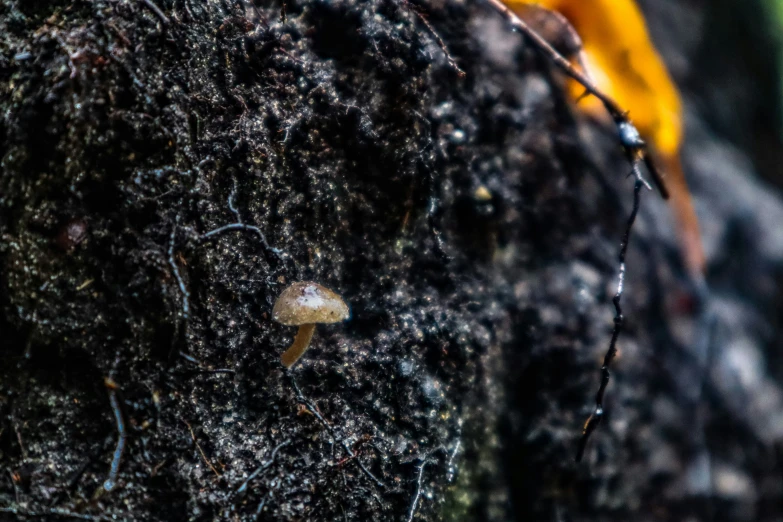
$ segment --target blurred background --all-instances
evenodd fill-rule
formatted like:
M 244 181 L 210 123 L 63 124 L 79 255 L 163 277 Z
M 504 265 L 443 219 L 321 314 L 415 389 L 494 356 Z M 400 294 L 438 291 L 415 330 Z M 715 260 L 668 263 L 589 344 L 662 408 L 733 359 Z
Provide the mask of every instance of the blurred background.
M 783 122 L 781 75 L 783 62 L 783 0 L 742 1 L 726 0 L 704 1 L 639 0 L 653 37 L 690 106 L 710 126 L 711 130 L 748 153 L 758 174 L 778 187 L 783 186 L 782 144 Z

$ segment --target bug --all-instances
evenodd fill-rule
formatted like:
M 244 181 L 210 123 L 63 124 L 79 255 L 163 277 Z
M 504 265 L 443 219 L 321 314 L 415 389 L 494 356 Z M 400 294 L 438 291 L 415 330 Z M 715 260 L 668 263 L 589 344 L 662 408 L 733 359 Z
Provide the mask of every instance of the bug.
M 626 271 L 625 258 L 632 228 L 639 209 L 641 187 L 648 185 L 640 170 L 640 163 L 644 162 L 662 196 L 669 200 L 676 219 L 683 263 L 696 289 L 704 290 L 705 261 L 698 222 L 679 158 L 683 130 L 680 98 L 675 85 L 649 37 L 642 13 L 633 0 L 487 0 L 492 7 L 506 17 L 509 23 L 571 79 L 569 88 L 580 110 L 597 119 L 610 119 L 616 126 L 618 139 L 625 152 L 635 178 L 633 205 L 620 246 L 617 290 L 612 300 L 615 310 L 614 326 L 601 369 L 601 378 L 593 412 L 584 424 L 576 455 L 576 462 L 581 461 L 590 436 L 602 421 L 604 414 L 603 399 L 610 376 L 609 367 L 617 352 L 616 342 L 625 320 L 621 305 Z M 548 40 L 531 25 L 547 30 L 553 27 L 570 60 L 558 52 Z M 658 168 L 660 163 L 668 175 L 665 180 Z

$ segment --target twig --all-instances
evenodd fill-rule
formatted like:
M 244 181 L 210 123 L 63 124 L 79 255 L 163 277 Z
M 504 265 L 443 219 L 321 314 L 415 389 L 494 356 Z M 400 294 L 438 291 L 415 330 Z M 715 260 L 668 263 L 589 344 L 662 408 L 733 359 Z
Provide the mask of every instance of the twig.
M 179 216 L 177 216 L 170 237 L 168 252 L 168 262 L 177 281 L 180 291 L 182 294 L 182 310 L 183 318 L 187 323 L 190 313 L 189 293 L 181 276 L 177 265 L 174 258 L 174 249 L 176 232 L 179 221 Z
M 605 94 L 586 76 L 573 67 L 569 61 L 556 50 L 540 35 L 511 10 L 500 0 L 487 0 L 493 7 L 508 19 L 513 28 L 523 33 L 534 45 L 545 53 L 564 73 L 578 82 L 591 94 L 600 100 L 612 117 L 617 121 L 627 121 L 626 113 L 609 96 Z
M 545 16 L 549 16 L 559 24 L 559 30 L 565 31 L 565 43 L 569 55 L 573 55 L 576 61 L 583 73 L 591 83 L 596 84 L 587 65 L 586 55 L 581 37 L 571 23 L 563 14 L 556 10 L 549 9 L 539 6 L 534 7 L 544 14 Z M 578 99 L 590 94 L 585 91 Z
M 58 508 L 54 508 L 44 511 L 29 511 L 11 507 L 0 507 L 0 513 L 6 513 L 14 515 L 18 517 L 51 517 L 55 516 L 92 521 L 111 521 L 112 518 L 100 515 L 93 515 L 78 513 Z
M 628 111 L 623 110 L 613 99 L 601 91 L 586 74 L 580 72 L 539 34 L 535 31 L 500 0 L 485 0 L 496 10 L 506 17 L 513 29 L 520 31 L 564 73 L 582 85 L 588 93 L 594 96 L 601 102 L 616 124 L 620 140 L 631 163 L 635 164 L 640 153 L 646 145 L 640 139 L 633 141 L 626 139 L 629 134 L 638 137 L 638 132 L 628 117 Z M 668 197 L 668 192 L 658 170 L 655 166 L 652 158 L 648 155 L 644 154 L 645 161 L 656 184 L 661 190 L 662 197 Z
M 584 425 L 577 452 L 576 461 L 580 462 L 583 456 L 586 445 L 590 436 L 600 423 L 604 415 L 603 402 L 604 394 L 610 378 L 609 367 L 617 352 L 616 343 L 625 320 L 622 310 L 621 301 L 624 289 L 626 264 L 625 260 L 631 233 L 640 205 L 640 193 L 644 183 L 637 175 L 633 191 L 633 207 L 627 223 L 620 247 L 618 258 L 620 267 L 619 269 L 617 291 L 612 301 L 614 305 L 616 314 L 614 320 L 614 325 L 608 349 L 605 355 L 601 371 L 601 382 L 596 397 L 595 409 Z
M 410 509 L 408 517 L 407 522 L 412 522 L 414 517 L 421 494 L 422 485 L 423 477 L 424 470 L 427 463 L 426 457 L 420 464 L 418 473 L 416 490 Z
M 305 398 L 294 377 L 289 374 L 289 377 L 296 392 L 299 402 L 305 406 L 309 411 L 324 427 L 333 439 L 341 444 L 348 455 L 352 460 L 356 462 L 359 467 L 365 475 L 369 478 L 380 488 L 385 488 L 385 484 L 373 475 L 359 459 L 353 457 L 357 456 L 345 439 L 338 438 L 330 425 L 310 402 Z
M 273 464 L 277 454 L 280 449 L 290 444 L 290 440 L 281 443 L 273 449 L 268 460 L 259 466 L 256 470 L 252 472 L 237 490 L 237 494 L 241 494 L 246 491 L 250 481 L 254 479 L 262 472 L 267 469 Z
M 219 479 L 221 475 L 212 464 L 206 456 L 197 439 L 191 425 L 184 419 L 181 419 L 182 421 L 187 427 L 191 435 L 193 441 L 197 449 L 201 456 L 204 461 L 213 472 Z
M 126 442 L 127 434 L 117 394 L 117 384 L 110 378 L 106 378 L 104 382 L 108 392 L 110 402 L 114 415 L 118 433 L 118 439 L 111 463 L 109 475 L 103 485 L 103 489 L 108 493 L 116 486 L 119 469 Z
M 169 25 L 170 21 L 160 8 L 151 0 L 141 0 L 161 21 L 165 25 Z
M 628 220 L 619 255 L 618 289 L 613 299 L 616 314 L 610 343 L 601 370 L 601 382 L 596 397 L 596 405 L 594 411 L 585 423 L 577 449 L 576 462 L 581 461 L 589 437 L 600 423 L 604 415 L 603 398 L 610 376 L 609 367 L 616 354 L 616 342 L 624 322 L 624 318 L 620 303 L 624 289 L 625 261 L 631 231 L 639 209 L 641 187 L 651 188 L 641 173 L 639 163 L 643 160 L 661 193 L 664 198 L 668 198 L 668 191 L 652 158 L 646 151 L 646 145 L 636 128 L 628 117 L 628 112 L 624 110 L 611 98 L 602 92 L 587 75 L 581 73 L 564 57 L 553 48 L 550 44 L 504 4 L 502 0 L 487 0 L 491 6 L 505 16 L 513 28 L 523 33 L 534 46 L 549 57 L 552 62 L 568 76 L 582 85 L 588 93 L 596 97 L 604 106 L 616 125 L 619 139 L 635 177 L 633 208 Z

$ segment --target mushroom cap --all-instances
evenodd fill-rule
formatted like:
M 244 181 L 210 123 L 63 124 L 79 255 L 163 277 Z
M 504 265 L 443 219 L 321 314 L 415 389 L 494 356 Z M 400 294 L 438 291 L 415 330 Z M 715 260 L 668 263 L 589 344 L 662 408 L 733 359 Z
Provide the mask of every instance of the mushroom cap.
M 338 294 L 327 288 L 314 282 L 305 281 L 294 283 L 285 289 L 278 297 L 273 308 L 272 319 L 286 326 L 299 326 L 304 324 L 323 323 L 334 323 L 346 320 L 351 315 L 348 306 Z

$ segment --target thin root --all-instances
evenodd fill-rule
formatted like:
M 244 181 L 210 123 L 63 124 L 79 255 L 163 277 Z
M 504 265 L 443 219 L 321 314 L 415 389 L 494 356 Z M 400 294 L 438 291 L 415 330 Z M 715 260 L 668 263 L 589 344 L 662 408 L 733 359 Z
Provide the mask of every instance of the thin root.
M 209 460 L 201 447 L 191 426 L 185 419 L 181 419 L 182 421 L 187 427 L 190 433 L 192 439 L 197 449 L 203 460 L 216 476 L 219 479 L 221 475 Z
M 294 377 L 289 374 L 289 377 L 296 392 L 299 402 L 305 406 L 308 410 L 324 427 L 330 435 L 332 439 L 340 443 L 348 455 L 358 465 L 362 472 L 380 488 L 385 488 L 385 484 L 372 474 L 361 461 L 357 456 L 345 439 L 340 439 L 336 436 L 332 427 L 323 417 L 313 405 L 305 398 Z
M 417 483 L 416 491 L 410 508 L 408 517 L 406 522 L 412 522 L 416 512 L 417 508 L 421 495 L 422 486 L 424 470 L 428 460 L 424 459 L 421 463 L 418 470 Z
M 178 266 L 174 258 L 175 237 L 179 220 L 179 216 L 177 216 L 170 237 L 168 252 L 168 261 L 176 280 L 182 296 L 182 317 L 185 322 L 189 321 L 190 309 L 190 294 L 180 274 Z
M 250 482 L 254 479 L 262 472 L 270 467 L 274 463 L 276 456 L 280 449 L 290 444 L 291 440 L 287 440 L 276 446 L 272 451 L 268 460 L 259 466 L 256 470 L 252 472 L 237 490 L 237 494 L 241 494 L 246 491 Z
M 105 381 L 108 392 L 110 402 L 115 419 L 118 434 L 118 438 L 117 442 L 111 463 L 109 475 L 103 484 L 103 488 L 106 492 L 110 492 L 116 487 L 119 470 L 126 442 L 127 434 L 124 421 L 117 394 L 117 385 L 112 379 L 108 378 Z
M 249 232 L 255 234 L 259 239 L 266 252 L 271 253 L 283 264 L 284 260 L 281 250 L 273 247 L 268 243 L 265 235 L 258 227 L 251 225 L 247 225 L 243 223 L 234 223 L 222 226 L 208 232 L 200 236 L 200 241 L 205 241 L 215 237 L 226 232 L 237 231 Z

